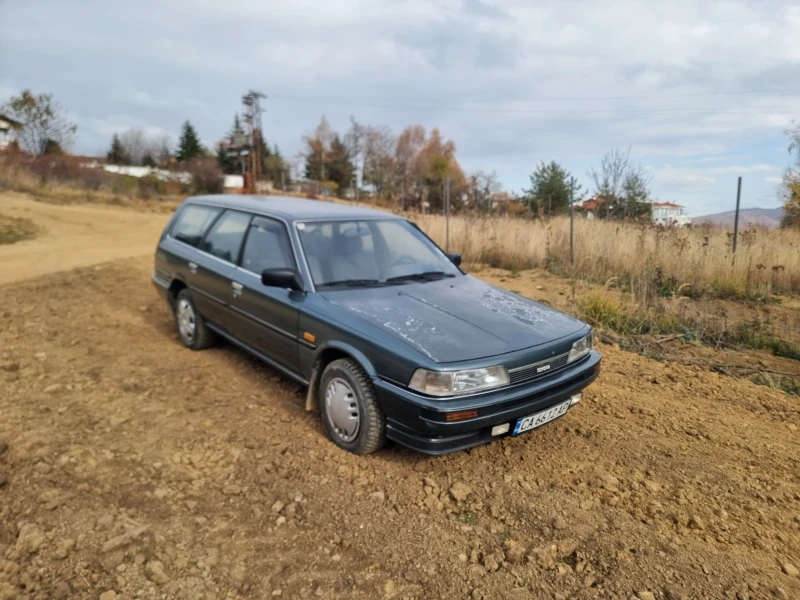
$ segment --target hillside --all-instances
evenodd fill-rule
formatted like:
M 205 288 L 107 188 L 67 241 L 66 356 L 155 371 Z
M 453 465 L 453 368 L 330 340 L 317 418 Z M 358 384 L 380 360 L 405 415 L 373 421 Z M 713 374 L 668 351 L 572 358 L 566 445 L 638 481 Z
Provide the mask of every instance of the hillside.
M 752 224 L 753 225 L 765 227 L 778 227 L 784 210 L 780 207 L 774 208 L 749 208 L 740 210 L 740 227 L 746 227 Z M 735 211 L 728 211 L 719 213 L 695 217 L 691 220 L 693 225 L 699 225 L 705 223 L 718 227 L 733 229 L 735 216 Z

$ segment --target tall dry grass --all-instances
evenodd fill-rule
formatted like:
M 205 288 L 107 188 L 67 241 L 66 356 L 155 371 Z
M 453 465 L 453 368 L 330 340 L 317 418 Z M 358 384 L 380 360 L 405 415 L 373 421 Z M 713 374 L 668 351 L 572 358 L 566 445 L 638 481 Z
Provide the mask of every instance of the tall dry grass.
M 717 229 L 666 229 L 604 221 L 575 220 L 575 266 L 569 264 L 569 218 L 561 217 L 548 221 L 523 219 L 505 216 L 452 216 L 450 226 L 450 250 L 462 252 L 466 262 L 483 263 L 514 270 L 539 267 L 561 274 L 599 282 L 615 282 L 630 289 L 636 298 L 646 301 L 651 297 L 675 294 L 693 295 L 746 296 L 800 292 L 800 230 L 748 229 L 740 232 L 738 253 L 732 253 L 730 232 Z M 163 184 L 47 161 L 37 164 L 7 155 L 0 155 L 0 188 L 29 193 L 40 199 L 58 203 L 91 202 L 115 204 L 161 211 L 172 211 L 182 198 L 175 189 L 149 189 Z M 441 215 L 414 214 L 409 216 L 444 248 L 446 238 L 445 218 Z
M 708 228 L 667 229 L 605 221 L 574 220 L 575 264 L 570 266 L 569 219 L 565 217 L 535 221 L 504 217 L 478 217 L 454 216 L 450 223 L 450 250 L 462 252 L 465 262 L 484 263 L 513 270 L 540 267 L 562 274 L 599 282 L 614 281 L 629 287 L 636 297 L 646 298 L 652 295 L 684 294 L 688 295 L 708 293 L 721 296 L 745 296 L 800 292 L 800 230 L 747 229 L 740 232 L 737 254 L 732 253 L 732 235 L 724 230 Z M 446 235 L 444 216 L 427 214 L 412 217 L 431 237 L 444 247 Z

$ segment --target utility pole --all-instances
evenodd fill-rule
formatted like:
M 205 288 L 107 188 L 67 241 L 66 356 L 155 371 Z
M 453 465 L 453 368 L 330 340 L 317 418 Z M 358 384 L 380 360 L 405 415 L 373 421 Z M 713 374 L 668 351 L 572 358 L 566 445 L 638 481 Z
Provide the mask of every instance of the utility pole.
M 735 215 L 734 227 L 733 244 L 733 253 L 736 253 L 737 249 L 738 237 L 739 215 L 740 211 L 740 204 L 742 181 L 742 177 L 739 175 L 738 180 L 737 193 Z
M 261 114 L 264 112 L 261 108 L 260 100 L 268 98 L 265 94 L 251 90 L 242 97 L 242 102 L 245 107 L 244 118 L 246 129 L 247 138 L 249 143 L 249 152 L 248 159 L 250 164 L 249 175 L 249 180 L 246 179 L 245 184 L 246 191 L 252 193 L 256 191 L 256 183 L 260 176 L 261 170 L 262 124 Z
M 570 206 L 570 264 L 574 266 L 574 211 L 573 194 L 573 190 L 570 186 L 569 198 Z
M 448 173 L 445 182 L 445 200 L 446 222 L 446 252 L 449 252 L 450 224 L 450 177 Z
M 401 188 L 401 208 L 404 213 L 405 211 L 405 175 L 402 179 Z

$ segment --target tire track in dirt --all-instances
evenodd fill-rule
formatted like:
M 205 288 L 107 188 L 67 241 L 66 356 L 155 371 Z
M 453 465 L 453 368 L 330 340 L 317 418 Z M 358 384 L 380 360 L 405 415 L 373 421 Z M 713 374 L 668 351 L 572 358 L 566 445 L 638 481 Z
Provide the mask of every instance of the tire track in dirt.
M 141 213 L 130 210 L 106 206 L 58 205 L 38 202 L 26 195 L 8 192 L 0 194 L 0 212 L 11 217 L 23 217 L 31 220 L 44 231 L 34 240 L 8 245 L 0 245 L 0 285 L 14 281 L 34 278 L 42 275 L 100 263 L 120 258 L 133 257 L 153 253 L 157 239 L 169 217 L 163 214 Z

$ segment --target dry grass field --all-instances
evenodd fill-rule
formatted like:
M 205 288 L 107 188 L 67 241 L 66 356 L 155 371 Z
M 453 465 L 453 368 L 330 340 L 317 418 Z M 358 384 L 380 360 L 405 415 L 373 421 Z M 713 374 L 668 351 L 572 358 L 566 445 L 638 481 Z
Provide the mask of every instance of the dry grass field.
M 516 270 L 540 267 L 572 277 L 601 283 L 613 278 L 618 285 L 628 286 L 637 298 L 672 294 L 693 296 L 707 294 L 725 297 L 769 295 L 800 292 L 800 230 L 747 229 L 740 232 L 738 252 L 732 253 L 732 238 L 728 231 L 708 228 L 692 229 L 667 229 L 605 221 L 574 220 L 575 266 L 570 265 L 569 234 L 569 218 L 563 217 L 550 220 L 526 220 L 513 218 L 453 216 L 450 223 L 450 249 L 463 252 L 465 261 Z M 446 221 L 441 215 L 414 215 L 413 219 L 443 247 L 446 239 Z

